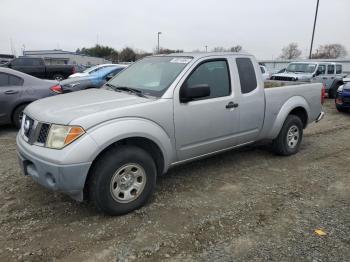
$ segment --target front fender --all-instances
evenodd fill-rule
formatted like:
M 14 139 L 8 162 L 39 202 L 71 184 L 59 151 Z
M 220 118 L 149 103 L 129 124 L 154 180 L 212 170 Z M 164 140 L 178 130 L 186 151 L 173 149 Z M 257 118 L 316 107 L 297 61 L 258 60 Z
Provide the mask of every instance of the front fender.
M 154 142 L 159 147 L 162 152 L 164 159 L 164 172 L 166 171 L 170 164 L 176 160 L 176 153 L 170 137 L 163 128 L 154 122 L 147 119 L 141 118 L 121 118 L 103 123 L 99 125 L 95 126 L 87 131 L 90 137 L 97 143 L 98 147 L 98 151 L 93 153 L 93 160 L 105 149 L 112 144 L 119 141 L 127 138 L 138 137 L 146 138 Z
M 284 103 L 276 117 L 271 130 L 268 136 L 268 138 L 273 139 L 277 137 L 287 117 L 293 109 L 300 107 L 306 110 L 307 115 L 309 120 L 310 112 L 310 107 L 308 103 L 304 97 L 300 96 L 294 96 L 289 99 Z

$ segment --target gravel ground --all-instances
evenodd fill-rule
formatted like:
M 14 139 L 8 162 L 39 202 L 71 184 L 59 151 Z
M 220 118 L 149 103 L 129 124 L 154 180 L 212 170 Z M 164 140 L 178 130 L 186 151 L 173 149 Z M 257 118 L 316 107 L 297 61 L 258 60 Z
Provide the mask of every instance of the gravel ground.
M 350 114 L 339 114 L 334 108 L 333 102 L 329 100 L 325 104 L 326 118 L 319 123 L 310 125 L 306 131 L 300 153 L 290 157 L 274 156 L 266 145 L 251 146 L 175 168 L 158 180 L 157 191 L 147 206 L 133 213 L 119 217 L 109 217 L 98 214 L 88 203 L 77 203 L 62 194 L 50 192 L 36 184 L 29 178 L 21 176 L 17 163 L 15 148 L 15 130 L 10 127 L 0 127 L 0 261 L 158 261 L 162 260 L 175 261 L 350 261 Z M 319 236 L 313 232 L 321 228 L 327 235 Z

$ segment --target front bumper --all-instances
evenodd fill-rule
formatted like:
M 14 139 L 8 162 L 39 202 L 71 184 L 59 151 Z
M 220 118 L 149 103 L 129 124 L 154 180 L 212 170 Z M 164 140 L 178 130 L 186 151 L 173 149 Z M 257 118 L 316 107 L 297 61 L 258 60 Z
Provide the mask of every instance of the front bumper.
M 37 147 L 29 145 L 25 142 L 20 133 L 17 136 L 17 153 L 20 167 L 23 174 L 31 177 L 34 181 L 51 190 L 65 193 L 77 201 L 83 201 L 83 191 L 86 179 L 91 163 L 91 162 L 73 164 L 61 164 L 55 163 L 40 156 L 36 153 L 31 152 L 31 147 Z

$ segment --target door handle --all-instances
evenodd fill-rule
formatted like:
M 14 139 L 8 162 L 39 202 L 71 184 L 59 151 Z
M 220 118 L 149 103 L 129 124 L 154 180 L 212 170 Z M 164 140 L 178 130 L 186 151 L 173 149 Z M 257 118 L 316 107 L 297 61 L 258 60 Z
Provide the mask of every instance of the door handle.
M 238 103 L 235 103 L 231 101 L 232 102 L 229 102 L 226 106 L 225 105 L 226 109 L 237 108 L 239 106 Z
M 9 90 L 4 92 L 6 94 L 16 94 L 19 92 L 14 90 L 13 90 Z

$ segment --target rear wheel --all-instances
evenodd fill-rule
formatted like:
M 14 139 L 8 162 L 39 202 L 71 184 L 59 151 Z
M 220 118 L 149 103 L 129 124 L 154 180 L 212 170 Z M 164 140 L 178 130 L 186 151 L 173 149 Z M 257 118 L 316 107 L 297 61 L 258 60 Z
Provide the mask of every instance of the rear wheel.
M 294 154 L 298 152 L 301 144 L 303 133 L 303 125 L 301 120 L 298 116 L 294 115 L 289 115 L 285 121 L 282 127 L 278 136 L 274 139 L 272 144 L 274 152 L 280 155 L 285 155 L 285 156 Z
M 18 106 L 14 111 L 12 115 L 12 122 L 14 126 L 18 129 L 20 129 L 22 121 L 23 115 L 23 111 L 28 104 L 25 104 Z
M 156 166 L 151 156 L 144 150 L 135 146 L 120 146 L 107 151 L 103 155 L 94 166 L 90 175 L 90 181 L 88 182 L 89 198 L 99 210 L 110 215 L 121 215 L 130 212 L 143 206 L 152 194 L 155 188 L 156 182 Z
M 331 88 L 328 92 L 328 98 L 336 98 L 337 95 L 337 91 L 340 85 L 341 84 L 336 84 L 335 86 Z
M 54 76 L 53 74 L 53 79 L 59 81 L 60 81 L 64 80 L 64 76 L 60 74 L 55 74 Z

